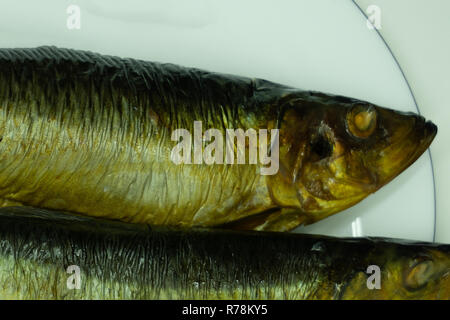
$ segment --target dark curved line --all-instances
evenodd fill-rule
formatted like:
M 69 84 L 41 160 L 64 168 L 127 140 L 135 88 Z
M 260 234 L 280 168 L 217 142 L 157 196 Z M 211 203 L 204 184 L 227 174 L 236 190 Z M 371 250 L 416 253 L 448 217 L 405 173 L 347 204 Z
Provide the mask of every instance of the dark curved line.
M 378 29 L 374 28 L 375 31 L 381 39 L 393 58 L 403 77 L 406 83 L 411 95 L 416 108 L 419 115 L 421 115 L 421 113 L 416 100 L 415 96 L 403 70 L 400 65 L 397 59 L 392 50 Z M 434 173 L 434 165 L 429 147 L 427 151 L 430 159 L 432 175 L 433 186 L 434 202 L 434 221 L 433 238 L 433 242 L 435 242 L 436 234 L 436 223 L 437 219 L 436 204 L 436 187 Z M 350 1 L 355 5 L 365 18 L 367 20 L 368 18 L 366 14 L 362 9 L 354 0 Z

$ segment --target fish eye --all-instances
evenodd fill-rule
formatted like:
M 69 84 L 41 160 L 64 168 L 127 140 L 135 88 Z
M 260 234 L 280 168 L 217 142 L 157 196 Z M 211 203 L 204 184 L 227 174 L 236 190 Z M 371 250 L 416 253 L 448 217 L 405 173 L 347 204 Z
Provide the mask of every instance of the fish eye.
M 376 111 L 373 107 L 369 106 L 358 105 L 347 113 L 346 126 L 350 134 L 358 138 L 366 138 L 370 136 L 375 130 L 377 121 L 377 115 Z
M 424 287 L 433 275 L 434 273 L 434 264 L 432 260 L 424 258 L 417 258 L 419 259 L 414 259 L 410 267 L 408 267 L 404 275 L 404 285 L 408 290 L 413 291 Z
M 319 160 L 323 159 L 327 157 L 331 156 L 333 149 L 330 143 L 327 138 L 321 135 L 320 135 L 314 139 L 313 140 L 311 144 L 311 151 L 316 155 L 317 155 Z

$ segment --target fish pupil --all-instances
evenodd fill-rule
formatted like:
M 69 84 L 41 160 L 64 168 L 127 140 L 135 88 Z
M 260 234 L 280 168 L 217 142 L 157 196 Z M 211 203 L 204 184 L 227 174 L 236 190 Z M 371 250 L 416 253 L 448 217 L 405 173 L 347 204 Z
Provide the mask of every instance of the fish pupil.
M 327 139 L 322 136 L 320 136 L 312 142 L 311 147 L 311 151 L 316 154 L 319 158 L 320 159 L 322 159 L 330 156 L 332 152 L 332 147 Z

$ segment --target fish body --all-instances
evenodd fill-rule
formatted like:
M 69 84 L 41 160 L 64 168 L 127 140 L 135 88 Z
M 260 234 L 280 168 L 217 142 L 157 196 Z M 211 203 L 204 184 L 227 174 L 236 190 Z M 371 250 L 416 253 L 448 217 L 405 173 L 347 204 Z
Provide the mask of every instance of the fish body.
M 397 112 L 355 99 L 292 88 L 264 80 L 221 74 L 167 64 L 124 59 L 87 52 L 49 47 L 30 49 L 0 49 L 0 206 L 23 205 L 67 211 L 136 223 L 189 227 L 202 226 L 222 226 L 227 228 L 282 231 L 291 229 L 302 223 L 312 223 L 355 204 L 390 181 L 418 158 L 433 140 L 437 130 L 433 124 L 416 115 Z M 272 175 L 262 175 L 261 170 L 266 167 L 261 162 L 238 164 L 175 163 L 171 157 L 178 142 L 172 139 L 174 131 L 181 129 L 194 133 L 196 120 L 201 123 L 203 131 L 214 128 L 225 136 L 227 129 L 279 130 L 277 151 L 269 143 L 269 153 L 276 155 L 277 169 Z M 244 144 L 232 150 L 248 154 L 248 146 Z M 207 141 L 203 141 L 200 150 L 206 149 Z
M 274 232 L 264 232 L 196 229 L 176 230 L 163 227 L 150 228 L 145 226 L 25 207 L 0 208 L 0 299 L 450 299 L 450 246 L 376 238 L 360 238 L 346 239 Z

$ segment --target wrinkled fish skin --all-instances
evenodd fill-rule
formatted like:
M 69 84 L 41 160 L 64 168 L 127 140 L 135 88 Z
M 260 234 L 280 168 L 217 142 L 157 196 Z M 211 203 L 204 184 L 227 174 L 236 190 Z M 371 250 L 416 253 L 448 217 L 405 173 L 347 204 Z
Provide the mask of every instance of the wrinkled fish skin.
M 373 238 L 345 239 L 283 233 L 252 232 L 192 229 L 183 231 L 158 227 L 154 230 L 146 226 L 98 219 L 26 207 L 0 208 L 0 299 L 29 299 L 450 299 L 450 247 L 446 245 L 416 243 Z M 368 290 L 366 270 L 370 264 L 380 267 L 380 289 Z M 68 273 L 67 268 L 74 265 L 80 269 L 79 289 L 69 289 L 67 283 L 73 272 Z
M 262 80 L 220 74 L 168 64 L 153 63 L 51 47 L 42 47 L 33 49 L 0 49 L 0 206 L 23 205 L 68 211 L 137 223 L 183 226 L 212 226 L 225 225 L 231 228 L 263 230 L 289 230 L 302 223 L 314 222 L 355 204 L 394 178 L 418 158 L 433 140 L 437 130 L 433 124 L 416 115 L 397 112 L 354 99 L 295 89 Z M 195 119 L 203 122 L 203 129 L 216 128 L 223 132 L 227 129 L 280 129 L 280 169 L 273 177 L 260 175 L 260 164 L 232 165 L 176 165 L 170 159 L 170 152 L 177 142 L 171 140 L 172 130 L 184 128 L 192 132 Z

